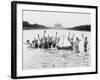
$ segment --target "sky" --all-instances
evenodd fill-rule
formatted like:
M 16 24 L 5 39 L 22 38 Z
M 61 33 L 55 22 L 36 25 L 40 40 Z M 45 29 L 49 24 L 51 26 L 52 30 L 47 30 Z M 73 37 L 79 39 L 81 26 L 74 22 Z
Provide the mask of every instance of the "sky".
M 30 11 L 26 10 L 28 11 L 24 10 L 23 13 L 23 21 L 27 21 L 31 24 L 37 23 L 38 24 L 44 25 L 48 27 L 54 27 L 54 25 L 58 23 L 61 24 L 62 24 L 63 27 L 72 27 L 82 25 L 91 24 L 91 14 L 77 13 L 65 12 L 67 13 L 63 12 L 65 13 L 61 12 L 63 13 L 57 12 L 53 12 L 39 11 Z

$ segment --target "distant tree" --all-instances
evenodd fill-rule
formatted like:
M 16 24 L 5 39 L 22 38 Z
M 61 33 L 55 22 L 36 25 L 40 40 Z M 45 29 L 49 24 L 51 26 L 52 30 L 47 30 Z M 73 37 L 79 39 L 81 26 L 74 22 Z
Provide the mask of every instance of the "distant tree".
M 23 21 L 23 29 L 46 29 L 47 27 L 46 26 L 35 23 L 36 24 L 30 24 L 29 22 L 25 21 Z
M 76 26 L 71 28 L 67 28 L 71 30 L 76 30 L 87 31 L 91 31 L 91 25 L 79 25 L 81 26 Z

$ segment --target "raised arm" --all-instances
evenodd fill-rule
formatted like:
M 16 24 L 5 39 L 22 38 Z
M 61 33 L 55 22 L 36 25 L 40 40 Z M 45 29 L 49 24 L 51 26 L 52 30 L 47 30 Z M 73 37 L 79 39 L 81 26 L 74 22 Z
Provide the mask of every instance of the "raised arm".
M 43 38 L 45 37 L 46 31 L 44 31 Z
M 40 41 L 40 37 L 38 33 L 38 38 Z
M 82 37 L 84 40 L 84 35 L 82 33 Z
M 73 34 L 72 38 L 74 38 L 75 34 Z
M 70 31 L 68 34 L 68 41 L 70 41 Z

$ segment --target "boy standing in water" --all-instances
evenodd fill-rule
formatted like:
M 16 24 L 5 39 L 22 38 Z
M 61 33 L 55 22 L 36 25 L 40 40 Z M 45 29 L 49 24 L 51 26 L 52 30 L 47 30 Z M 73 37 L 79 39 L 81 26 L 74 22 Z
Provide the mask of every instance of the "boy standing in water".
M 53 42 L 53 48 L 55 48 L 57 43 L 57 37 L 58 33 L 57 31 L 54 39 Z
M 26 42 L 27 48 L 30 48 L 31 46 L 30 40 L 27 40 Z
M 74 42 L 73 40 L 75 35 L 74 33 L 72 38 L 70 38 L 70 33 L 69 31 L 68 40 L 70 42 L 72 50 L 73 52 Z
M 75 53 L 79 53 L 80 52 L 79 49 L 79 43 L 81 40 L 77 37 L 76 36 L 76 41 L 74 43 L 74 51 Z
M 38 46 L 39 48 L 43 48 L 43 38 L 40 38 L 39 33 L 38 36 Z
M 83 34 L 82 33 L 82 37 L 84 41 L 84 52 L 87 52 L 87 49 L 88 41 L 86 36 L 85 39 Z
M 46 31 L 44 31 L 43 40 L 43 46 L 46 50 L 48 47 L 48 40 L 46 36 L 45 37 Z
M 52 46 L 52 38 L 54 37 L 50 37 L 48 34 L 48 47 L 51 48 Z
M 35 48 L 38 48 L 38 40 L 34 37 Z
M 34 41 L 33 39 L 31 46 L 31 48 L 34 48 L 35 47 L 34 42 Z

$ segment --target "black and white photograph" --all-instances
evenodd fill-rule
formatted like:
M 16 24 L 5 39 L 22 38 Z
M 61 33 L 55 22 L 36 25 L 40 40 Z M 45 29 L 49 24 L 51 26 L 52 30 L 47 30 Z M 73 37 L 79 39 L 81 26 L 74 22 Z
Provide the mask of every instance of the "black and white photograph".
M 87 13 L 63 12 L 42 11 L 35 11 L 23 10 L 23 69 L 27 70 L 28 69 L 38 69 L 43 68 L 41 69 L 50 68 L 54 68 L 73 67 L 84 67 L 91 66 L 91 60 L 90 62 L 91 56 L 91 14 Z
M 28 2 L 30 3 L 24 2 L 13 2 L 12 12 L 13 16 L 12 21 L 12 28 L 13 41 L 14 41 L 16 45 L 13 45 L 13 51 L 12 55 L 13 63 L 12 68 L 13 66 L 12 73 L 13 77 L 17 77 L 21 78 L 28 77 L 42 77 L 57 75 L 55 76 L 65 75 L 90 74 L 97 73 L 97 23 L 97 8 L 96 6 L 76 5 L 54 4 L 44 3 L 34 3 Z M 13 28 L 14 25 L 17 28 Z

